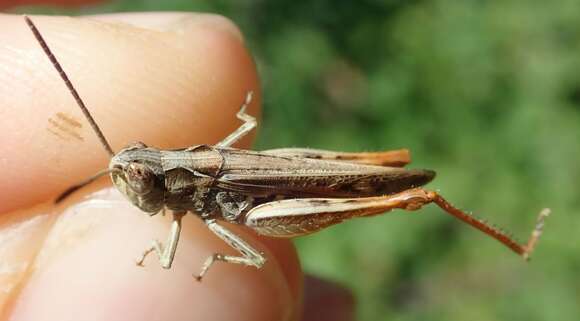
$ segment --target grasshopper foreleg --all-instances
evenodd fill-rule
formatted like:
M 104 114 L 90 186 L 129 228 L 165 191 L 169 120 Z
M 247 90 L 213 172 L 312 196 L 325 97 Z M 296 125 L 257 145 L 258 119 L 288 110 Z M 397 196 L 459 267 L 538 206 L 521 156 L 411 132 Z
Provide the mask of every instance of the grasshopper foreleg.
M 181 221 L 186 212 L 173 212 L 173 220 L 171 228 L 170 233 L 166 242 L 165 245 L 156 240 L 152 240 L 151 246 L 145 250 L 140 258 L 135 262 L 139 266 L 144 266 L 143 263 L 147 255 L 153 252 L 157 254 L 160 263 L 163 268 L 168 269 L 171 267 L 175 254 L 177 246 L 179 239 L 181 228 Z
M 241 126 L 225 138 L 222 141 L 215 145 L 215 147 L 228 147 L 240 139 L 257 126 L 257 121 L 253 116 L 246 114 L 245 109 L 251 104 L 253 92 L 249 91 L 247 94 L 245 100 L 237 114 L 237 118 L 245 122 Z
M 215 261 L 219 261 L 236 264 L 241 264 L 249 266 L 254 266 L 257 268 L 261 268 L 266 260 L 262 254 L 238 236 L 217 223 L 215 220 L 205 220 L 207 227 L 230 246 L 242 254 L 242 256 L 232 256 L 219 253 L 215 253 L 208 257 L 203 265 L 199 274 L 195 276 L 196 280 L 200 281 L 208 271 Z

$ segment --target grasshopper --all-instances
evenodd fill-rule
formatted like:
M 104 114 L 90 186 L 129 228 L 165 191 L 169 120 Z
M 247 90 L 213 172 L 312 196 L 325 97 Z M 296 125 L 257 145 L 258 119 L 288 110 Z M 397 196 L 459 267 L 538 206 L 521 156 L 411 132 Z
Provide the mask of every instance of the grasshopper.
M 129 145 L 115 154 L 65 72 L 30 18 L 24 17 L 34 36 L 61 77 L 111 158 L 108 168 L 63 192 L 54 202 L 59 203 L 75 191 L 102 176 L 109 174 L 114 185 L 132 203 L 151 216 L 171 209 L 173 221 L 167 241 L 163 244 L 155 239 L 135 263 L 142 266 L 147 254 L 156 253 L 162 268 L 171 268 L 179 240 L 182 217 L 188 213 L 198 216 L 212 232 L 237 251 L 239 255 L 215 253 L 207 258 L 195 278 L 200 281 L 215 262 L 219 261 L 262 268 L 266 261 L 264 255 L 238 236 L 227 229 L 219 222 L 227 222 L 243 225 L 264 236 L 286 238 L 309 234 L 352 218 L 367 217 L 398 209 L 413 211 L 433 202 L 444 211 L 495 239 L 527 260 L 542 232 L 545 217 L 549 214 L 548 208 L 542 211 L 527 243 L 520 244 L 503 231 L 453 206 L 436 192 L 421 188 L 435 177 L 434 170 L 402 168 L 410 162 L 409 151 L 403 150 L 369 153 L 347 153 L 301 148 L 289 148 L 255 151 L 232 148 L 233 144 L 257 126 L 257 120 L 245 112 L 252 99 L 252 92 L 248 93 L 237 115 L 244 124 L 216 145 L 200 145 L 174 150 L 161 150 L 139 142 Z

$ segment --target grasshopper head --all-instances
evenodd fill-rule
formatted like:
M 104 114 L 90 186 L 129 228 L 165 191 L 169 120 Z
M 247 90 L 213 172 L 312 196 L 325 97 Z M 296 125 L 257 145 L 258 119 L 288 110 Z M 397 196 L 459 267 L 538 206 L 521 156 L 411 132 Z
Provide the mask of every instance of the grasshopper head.
M 163 170 L 161 166 L 160 153 L 157 149 L 148 147 L 144 144 L 139 142 L 128 146 L 112 157 L 109 166 L 111 173 L 111 178 L 115 187 L 129 199 L 133 204 L 151 215 L 157 214 L 164 207 L 164 177 Z

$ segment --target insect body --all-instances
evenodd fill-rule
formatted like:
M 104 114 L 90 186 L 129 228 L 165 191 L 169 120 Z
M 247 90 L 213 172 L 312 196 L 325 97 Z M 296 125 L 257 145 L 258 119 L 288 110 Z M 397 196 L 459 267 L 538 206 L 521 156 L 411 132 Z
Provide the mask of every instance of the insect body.
M 345 153 L 299 148 L 276 149 L 259 152 L 232 148 L 232 144 L 256 127 L 256 120 L 244 112 L 253 97 L 249 92 L 237 116 L 243 123 L 238 129 L 214 146 L 200 145 L 178 150 L 162 150 L 139 143 L 132 144 L 115 154 L 55 57 L 31 20 L 25 16 L 27 24 L 67 86 L 111 157 L 109 167 L 88 180 L 65 191 L 56 201 L 59 202 L 76 190 L 105 174 L 109 174 L 115 186 L 136 206 L 151 216 L 166 210 L 172 210 L 173 222 L 169 236 L 164 245 L 154 240 L 136 263 L 142 265 L 147 255 L 155 251 L 163 268 L 170 268 L 175 254 L 181 229 L 181 218 L 188 213 L 193 213 L 202 219 L 210 230 L 239 252 L 238 256 L 216 253 L 208 257 L 196 278 L 200 281 L 215 261 L 248 265 L 260 268 L 265 262 L 264 255 L 219 223 L 223 221 L 244 225 L 263 235 L 274 237 L 292 237 L 308 234 L 352 218 L 380 214 L 393 209 L 416 210 L 429 203 L 435 203 L 446 212 L 494 238 L 525 258 L 531 253 L 541 233 L 547 210 L 542 212 L 527 244 L 519 244 L 505 233 L 455 208 L 435 192 L 421 188 L 436 176 L 434 171 L 402 168 L 411 161 L 406 150 L 371 153 Z

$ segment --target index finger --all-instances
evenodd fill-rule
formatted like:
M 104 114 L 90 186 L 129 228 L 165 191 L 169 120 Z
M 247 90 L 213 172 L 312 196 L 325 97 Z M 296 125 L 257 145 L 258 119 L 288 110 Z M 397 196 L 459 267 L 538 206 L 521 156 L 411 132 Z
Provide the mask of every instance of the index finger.
M 256 115 L 260 99 L 258 81 L 253 62 L 244 47 L 238 30 L 223 21 L 215 28 L 217 18 L 187 19 L 187 15 L 176 14 L 170 19 L 152 19 L 143 13 L 144 18 L 134 17 L 129 24 L 102 17 L 89 19 L 34 17 L 35 22 L 114 150 L 118 150 L 129 142 L 138 141 L 161 148 L 173 148 L 205 143 L 214 144 L 240 124 L 234 116 L 249 89 L 256 92 L 255 99 L 249 109 L 250 114 Z M 0 22 L 0 59 L 3 70 L 0 74 L 0 95 L 4 101 L 0 108 L 0 126 L 3 130 L 0 152 L 4 174 L 0 184 L 0 213 L 27 206 L 53 198 L 65 188 L 107 166 L 108 156 L 57 73 L 20 16 L 2 15 Z

